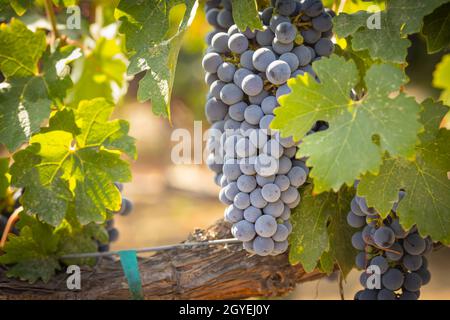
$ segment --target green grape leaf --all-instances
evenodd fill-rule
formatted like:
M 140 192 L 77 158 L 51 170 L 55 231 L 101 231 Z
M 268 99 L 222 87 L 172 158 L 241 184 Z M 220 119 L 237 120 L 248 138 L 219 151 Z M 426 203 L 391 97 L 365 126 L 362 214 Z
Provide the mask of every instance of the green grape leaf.
M 50 48 L 46 49 L 45 34 L 40 31 L 33 33 L 19 20 L 13 19 L 10 25 L 1 25 L 0 30 L 0 69 L 6 77 L 6 81 L 0 84 L 0 141 L 11 151 L 16 150 L 20 145 L 29 140 L 32 134 L 38 131 L 42 122 L 49 116 L 51 107 L 53 103 L 60 105 L 68 89 L 73 85 L 70 77 L 68 64 L 81 56 L 80 50 L 72 46 L 58 47 L 50 53 Z M 41 70 L 37 67 L 40 60 L 42 64 Z
M 64 255 L 74 253 L 92 252 L 97 250 L 97 241 L 104 241 L 106 232 L 104 227 L 93 223 L 83 226 L 70 218 L 74 213 L 72 209 L 68 219 L 72 221 L 65 220 L 56 228 L 41 221 L 34 215 L 29 215 L 24 212 L 20 212 L 20 219 L 16 226 L 20 230 L 20 234 L 17 236 L 13 234 L 9 235 L 4 249 L 4 253 L 0 258 L 0 263 L 10 265 L 6 274 L 8 277 L 16 277 L 33 283 L 41 279 L 45 282 L 49 281 L 56 271 L 61 269 L 60 258 Z M 61 261 L 66 264 L 91 265 L 95 263 L 95 259 L 65 259 Z
M 38 62 L 46 48 L 46 39 L 44 31 L 38 31 L 34 33 L 27 28 L 20 20 L 12 19 L 10 24 L 0 24 L 0 69 L 1 71 L 7 79 L 12 76 L 19 77 L 26 77 L 38 74 Z
M 198 2 L 194 0 L 183 1 L 179 0 L 168 0 L 162 1 L 150 0 L 145 2 L 137 0 L 121 0 L 116 10 L 115 15 L 121 22 L 120 32 L 125 35 L 127 49 L 131 55 L 128 75 L 135 75 L 142 72 L 146 72 L 145 76 L 139 81 L 138 100 L 142 102 L 151 99 L 154 114 L 170 118 L 170 100 L 175 73 L 175 69 L 182 38 L 186 29 L 191 23 L 196 13 Z M 179 24 L 175 35 L 168 34 L 170 27 L 169 14 L 173 7 L 184 4 L 186 8 L 184 16 Z
M 8 240 L 3 250 L 4 254 L 0 258 L 0 264 L 14 264 L 7 272 L 7 276 L 12 277 L 16 277 L 33 283 L 40 279 L 46 282 L 55 274 L 55 270 L 59 270 L 61 268 L 57 259 L 54 255 L 58 247 L 59 237 L 55 235 L 52 227 L 42 222 L 37 219 L 22 212 L 17 226 L 20 230 L 20 237 L 13 234 L 8 236 Z
M 324 59 L 314 63 L 313 67 L 320 80 L 320 84 L 309 74 L 289 80 L 288 84 L 291 89 L 291 93 L 280 98 L 281 107 L 275 109 L 275 117 L 271 128 L 279 129 L 282 136 L 293 136 L 296 141 L 302 140 L 297 157 L 308 157 L 307 163 L 312 169 L 310 175 L 314 180 L 314 192 L 319 193 L 332 189 L 337 192 L 344 183 L 351 186 L 356 179 L 366 172 L 377 172 L 382 162 L 382 156 L 386 151 L 394 157 L 413 158 L 418 135 L 422 128 L 419 119 L 420 105 L 412 98 L 400 93 L 393 99 L 388 95 L 398 90 L 407 80 L 405 74 L 398 68 L 388 64 L 375 64 L 367 72 L 364 80 L 367 87 L 367 94 L 361 101 L 354 101 L 349 98 L 350 91 L 359 81 L 358 73 L 355 63 L 335 55 L 328 59 Z M 327 130 L 307 135 L 312 126 L 319 120 L 327 121 L 330 126 Z
M 426 40 L 428 53 L 431 54 L 436 53 L 449 47 L 450 45 L 450 2 L 437 9 L 431 14 L 424 18 L 424 25 L 422 29 L 422 33 Z
M 334 18 L 336 34 L 340 37 L 345 37 L 352 36 L 352 46 L 355 51 L 369 50 L 371 56 L 388 62 L 404 63 L 407 55 L 407 49 L 412 43 L 407 39 L 407 35 L 419 32 L 422 26 L 423 17 L 431 13 L 438 7 L 450 0 L 431 0 L 427 1 L 415 0 L 387 0 L 386 9 L 377 13 L 370 13 L 361 11 L 350 15 L 345 13 L 341 14 Z M 377 26 L 375 22 L 380 22 Z
M 255 0 L 232 0 L 232 6 L 233 18 L 235 23 L 240 30 L 245 30 L 249 27 L 252 31 L 256 29 L 262 30 L 263 26 L 259 17 L 257 4 Z
M 31 134 L 39 130 L 40 125 L 44 119 L 48 118 L 52 102 L 49 98 L 47 88 L 43 77 L 28 77 L 26 78 L 13 78 L 0 84 L 0 143 L 2 143 L 11 151 L 16 150 L 19 146 L 30 138 Z
M 58 226 L 66 216 L 70 206 L 74 206 L 78 221 L 82 224 L 104 221 L 107 211 L 119 211 L 122 199 L 118 190 L 113 183 L 130 181 L 131 175 L 128 163 L 120 158 L 122 152 L 134 158 L 136 154 L 134 140 L 128 136 L 128 124 L 122 120 L 108 121 L 115 106 L 100 98 L 89 101 L 82 101 L 76 111 L 66 111 L 65 115 L 58 116 L 58 111 L 50 120 L 50 126 L 41 133 L 34 135 L 30 141 L 30 146 L 14 155 L 15 162 L 11 168 L 12 184 L 26 189 L 21 200 L 25 209 L 38 215 L 40 219 L 53 226 Z M 71 131 L 76 125 L 78 130 L 71 132 L 61 130 L 61 126 Z M 67 116 L 69 112 L 74 112 L 75 116 Z M 71 123 L 74 118 L 77 125 Z M 56 121 L 52 121 L 54 117 L 58 117 Z
M 329 275 L 334 272 L 335 267 L 335 263 L 333 255 L 329 252 L 325 251 L 320 258 L 319 265 L 319 267 L 322 273 L 327 273 L 325 274 Z
M 415 161 L 409 161 L 387 157 L 380 169 L 379 175 L 367 174 L 361 180 L 358 186 L 358 195 L 366 197 L 369 206 L 375 207 L 383 216 L 387 216 L 394 202 L 398 200 L 398 191 L 403 188 L 406 192 L 406 196 L 399 204 L 397 211 L 403 226 L 409 228 L 416 224 L 422 236 L 431 236 L 434 241 L 439 241 L 450 245 L 450 180 L 448 176 L 450 169 L 450 131 L 438 128 L 442 118 L 449 109 L 428 99 L 423 105 L 422 121 L 425 125 L 426 131 L 420 134 L 421 143 L 417 148 L 417 155 Z
M 7 158 L 0 158 L 0 199 L 5 198 L 6 196 L 9 185 L 9 179 L 7 175 L 9 167 L 9 159 Z
M 448 106 L 450 106 L 450 54 L 448 54 L 443 57 L 442 61 L 438 64 L 435 71 L 433 75 L 433 86 L 443 90 L 440 97 L 441 101 Z
M 348 225 L 346 221 L 346 215 L 350 209 L 349 204 L 354 194 L 353 190 L 348 188 L 344 188 L 337 193 L 325 193 L 318 195 L 312 194 L 312 186 L 308 186 L 302 190 L 302 200 L 299 206 L 293 210 L 292 221 L 293 227 L 293 231 L 289 239 L 290 245 L 289 259 L 291 264 L 301 263 L 306 272 L 310 272 L 315 269 L 319 260 L 325 272 L 331 272 L 333 268 L 329 265 L 336 262 L 345 275 L 351 270 L 356 252 L 351 246 L 351 237 L 354 231 Z
M 13 8 L 17 15 L 22 16 L 33 4 L 33 0 L 10 0 L 10 4 L 12 8 Z
M 121 56 L 121 48 L 115 39 L 108 39 L 102 37 L 96 41 L 96 45 L 92 52 L 84 59 L 80 59 L 75 66 L 75 72 L 79 71 L 81 75 L 75 85 L 71 94 L 71 104 L 77 105 L 82 100 L 87 100 L 99 97 L 103 97 L 116 103 L 125 92 L 126 88 L 126 74 L 127 66 L 124 57 Z

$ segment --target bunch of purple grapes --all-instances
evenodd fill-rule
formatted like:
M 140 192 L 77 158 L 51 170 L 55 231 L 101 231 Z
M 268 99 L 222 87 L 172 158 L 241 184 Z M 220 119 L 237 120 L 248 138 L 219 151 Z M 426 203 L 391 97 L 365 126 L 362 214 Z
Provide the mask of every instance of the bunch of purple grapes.
M 290 137 L 281 137 L 278 132 L 269 128 L 274 116 L 274 111 L 279 105 L 279 98 L 291 91 L 286 83 L 290 78 L 308 73 L 315 77 L 311 63 L 332 54 L 334 47 L 332 40 L 332 11 L 324 8 L 321 0 L 308 0 L 304 1 L 286 0 L 272 1 L 272 5 L 259 13 L 264 26 L 262 30 L 241 30 L 233 23 L 231 2 L 227 0 L 211 0 L 206 2 L 206 18 L 215 29 L 207 35 L 208 48 L 202 63 L 206 72 L 205 81 L 210 88 L 205 109 L 207 119 L 212 125 L 208 142 L 209 155 L 207 162 L 210 169 L 216 173 L 215 181 L 221 188 L 219 199 L 228 206 L 225 211 L 225 221 L 232 223 L 232 235 L 242 241 L 246 251 L 263 256 L 281 254 L 288 249 L 287 237 L 293 229 L 289 221 L 291 212 L 300 202 L 299 187 L 306 182 L 309 171 L 304 161 L 294 159 L 299 145 Z M 318 123 L 311 129 L 316 131 L 326 129 L 326 124 Z
M 114 218 L 110 218 L 105 223 L 105 227 L 108 233 L 109 239 L 108 243 L 102 244 L 98 242 L 98 252 L 105 252 L 110 250 L 110 244 L 117 241 L 119 237 L 119 231 L 114 225 Z M 113 213 L 123 216 L 128 216 L 131 212 L 133 208 L 133 203 L 127 198 L 122 195 L 122 202 L 120 210 Z M 115 185 L 119 190 L 122 194 L 123 188 L 123 184 L 119 183 L 115 183 Z
M 362 228 L 362 230 L 355 233 L 352 238 L 352 246 L 361 252 L 356 257 L 356 267 L 364 271 L 361 275 L 360 280 L 361 284 L 365 289 L 356 293 L 355 300 L 417 300 L 420 296 L 420 288 L 430 282 L 430 273 L 428 269 L 428 263 L 425 256 L 433 249 L 433 242 L 429 237 L 425 238 L 421 237 L 416 226 L 407 231 L 402 227 L 396 213 L 398 205 L 405 195 L 405 191 L 400 191 L 398 201 L 394 205 L 389 216 L 383 219 L 375 209 L 368 207 L 365 198 L 356 196 L 351 203 L 351 210 L 348 214 L 347 219 L 349 225 L 355 228 Z M 381 276 L 379 288 L 369 284 L 372 272 L 365 271 L 372 269 L 376 266 Z

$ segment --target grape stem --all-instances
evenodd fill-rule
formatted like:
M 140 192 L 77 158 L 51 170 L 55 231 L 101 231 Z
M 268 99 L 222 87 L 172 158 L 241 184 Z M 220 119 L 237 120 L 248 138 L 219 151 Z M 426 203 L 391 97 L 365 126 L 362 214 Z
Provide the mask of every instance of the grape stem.
M 57 25 L 56 18 L 55 14 L 53 10 L 53 6 L 51 0 L 45 0 L 44 2 L 46 14 L 50 22 L 52 29 L 52 44 L 59 36 L 59 34 L 57 29 Z
M 9 218 L 6 225 L 2 236 L 0 242 L 0 249 L 4 249 L 3 248 L 6 242 L 7 238 L 8 235 L 15 224 L 19 219 L 19 213 L 23 211 L 23 207 L 21 206 L 14 211 Z

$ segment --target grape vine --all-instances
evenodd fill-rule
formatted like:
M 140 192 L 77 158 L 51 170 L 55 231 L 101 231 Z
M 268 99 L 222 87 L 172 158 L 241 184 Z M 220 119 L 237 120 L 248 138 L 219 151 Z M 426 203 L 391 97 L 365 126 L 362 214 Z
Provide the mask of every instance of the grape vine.
M 291 264 L 301 264 L 307 273 L 318 269 L 328 275 L 338 268 L 344 277 L 355 267 L 361 270 L 362 290 L 354 297 L 359 300 L 419 299 L 421 287 L 431 280 L 426 256 L 436 244 L 450 245 L 450 109 L 449 0 L 347 0 L 185 0 L 127 0 L 98 4 L 74 0 L 0 1 L 0 153 L 0 233 L 3 237 L 0 262 L 7 275 L 32 282 L 49 280 L 68 264 L 92 265 L 96 259 L 62 259 L 66 254 L 107 251 L 120 234 L 114 225 L 114 214 L 129 215 L 133 204 L 122 195 L 123 184 L 131 180 L 130 161 L 136 159 L 136 147 L 126 120 L 111 120 L 116 105 L 121 103 L 133 77 L 139 77 L 137 101 L 151 101 L 153 114 L 171 119 L 171 97 L 181 43 L 195 19 L 205 19 L 212 29 L 207 35 L 202 63 L 208 92 L 205 103 L 205 118 L 210 124 L 207 165 L 214 173 L 220 201 L 227 206 L 224 215 L 233 236 L 242 241 L 245 251 L 262 256 L 286 254 Z M 440 55 L 431 83 L 442 93 L 419 102 L 410 85 L 417 77 L 409 71 L 413 36 L 424 40 L 429 54 Z M 76 31 L 65 27 L 66 6 L 80 5 L 82 25 Z M 380 269 L 380 287 L 372 288 L 371 266 Z M 47 24 L 30 24 L 30 16 L 46 19 Z M 95 18 L 86 13 L 96 11 Z

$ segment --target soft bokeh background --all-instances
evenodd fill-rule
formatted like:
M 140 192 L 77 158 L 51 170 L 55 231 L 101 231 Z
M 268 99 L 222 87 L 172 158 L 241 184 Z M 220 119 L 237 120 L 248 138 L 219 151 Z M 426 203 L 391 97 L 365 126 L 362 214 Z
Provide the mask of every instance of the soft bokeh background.
M 152 114 L 150 103 L 139 104 L 134 100 L 137 80 L 133 81 L 123 106 L 118 109 L 117 116 L 129 120 L 131 124 L 131 135 L 137 139 L 139 158 L 133 165 L 133 182 L 126 185 L 124 194 L 134 202 L 135 208 L 133 214 L 127 217 L 117 217 L 117 225 L 120 231 L 120 239 L 112 247 L 119 249 L 176 243 L 185 239 L 188 233 L 197 228 L 205 228 L 223 216 L 224 207 L 217 198 L 219 189 L 213 182 L 213 174 L 203 165 L 174 165 L 170 160 L 171 148 L 176 144 L 170 140 L 173 129 L 184 128 L 193 131 L 193 120 L 204 120 L 203 109 L 207 89 L 203 81 L 203 72 L 201 68 L 201 60 L 205 45 L 203 39 L 209 28 L 200 10 L 185 38 L 178 62 L 172 105 L 173 126 L 170 126 L 167 120 L 156 117 Z M 439 55 L 427 56 L 423 41 L 417 37 L 412 39 L 414 44 L 410 51 L 410 75 L 412 82 L 408 89 L 409 93 L 417 97 L 419 101 L 430 95 L 437 97 L 439 92 L 430 87 L 434 66 L 440 59 Z M 421 299 L 450 299 L 450 279 L 448 275 L 450 263 L 450 249 L 443 248 L 433 253 L 430 258 L 431 283 L 422 289 Z M 292 299 L 340 299 L 337 277 L 331 277 L 316 281 L 299 285 L 295 291 L 285 298 Z M 349 300 L 359 288 L 359 271 L 352 271 L 344 285 L 345 297 Z

